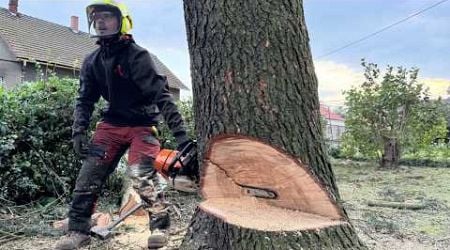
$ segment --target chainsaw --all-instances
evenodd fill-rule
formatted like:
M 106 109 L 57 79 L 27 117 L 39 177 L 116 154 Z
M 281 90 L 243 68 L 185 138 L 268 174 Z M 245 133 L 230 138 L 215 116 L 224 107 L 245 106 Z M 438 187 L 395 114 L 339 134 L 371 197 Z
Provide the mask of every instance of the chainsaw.
M 181 151 L 166 149 L 162 149 L 157 156 L 155 160 L 155 168 L 158 172 L 168 183 L 172 187 L 177 190 L 187 192 L 196 192 L 198 187 L 199 179 L 199 169 L 197 155 L 197 145 L 196 141 L 190 141 Z
M 167 183 L 177 190 L 187 192 L 196 192 L 198 188 L 199 176 L 199 169 L 197 159 L 197 145 L 196 141 L 192 141 L 185 146 L 181 151 L 166 149 L 162 149 L 155 159 L 155 168 L 162 177 L 166 179 Z M 149 205 L 144 201 L 137 204 L 124 214 L 119 217 L 119 219 L 115 220 L 105 227 L 92 227 L 90 231 L 94 236 L 98 236 L 102 239 L 107 239 L 113 235 L 112 229 L 129 216 L 139 209 L 147 207 Z

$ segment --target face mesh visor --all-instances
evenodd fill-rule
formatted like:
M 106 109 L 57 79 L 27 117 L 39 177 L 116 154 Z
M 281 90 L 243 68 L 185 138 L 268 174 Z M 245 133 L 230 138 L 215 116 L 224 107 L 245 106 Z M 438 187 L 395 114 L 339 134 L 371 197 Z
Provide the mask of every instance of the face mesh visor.
M 89 34 L 93 37 L 106 37 L 114 35 L 120 32 L 120 15 L 113 11 L 92 9 L 88 15 Z

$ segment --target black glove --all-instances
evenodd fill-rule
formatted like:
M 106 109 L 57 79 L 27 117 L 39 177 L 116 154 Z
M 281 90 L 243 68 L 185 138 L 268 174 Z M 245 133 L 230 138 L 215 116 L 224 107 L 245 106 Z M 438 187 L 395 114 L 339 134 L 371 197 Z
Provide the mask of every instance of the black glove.
M 75 153 L 81 158 L 86 158 L 88 154 L 88 142 L 87 137 L 85 133 L 78 133 L 73 136 L 73 145 Z
M 187 139 L 189 140 L 186 140 L 182 142 L 179 144 L 178 145 L 176 150 L 180 152 L 189 144 L 193 142 L 191 139 Z

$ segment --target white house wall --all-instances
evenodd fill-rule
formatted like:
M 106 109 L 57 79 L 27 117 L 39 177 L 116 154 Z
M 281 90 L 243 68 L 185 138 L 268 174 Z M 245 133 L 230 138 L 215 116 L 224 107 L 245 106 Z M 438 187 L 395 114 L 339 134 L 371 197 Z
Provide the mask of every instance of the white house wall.
M 334 146 L 338 146 L 341 142 L 342 136 L 345 131 L 345 121 L 339 120 L 331 120 L 325 119 L 326 123 L 325 130 L 325 138 L 330 144 Z

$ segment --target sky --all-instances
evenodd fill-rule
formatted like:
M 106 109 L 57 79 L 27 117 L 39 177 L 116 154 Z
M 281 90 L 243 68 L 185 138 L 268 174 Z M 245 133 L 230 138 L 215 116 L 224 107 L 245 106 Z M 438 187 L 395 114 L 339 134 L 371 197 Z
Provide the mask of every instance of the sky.
M 443 0 L 303 0 L 305 15 L 316 73 L 319 83 L 319 99 L 330 106 L 338 106 L 344 104 L 343 90 L 359 85 L 363 80 L 362 68 L 360 64 L 362 58 L 369 62 L 377 63 L 382 69 L 388 65 L 419 68 L 420 81 L 428 87 L 433 97 L 448 97 L 447 90 L 450 86 L 450 14 L 450 0 L 424 12 L 367 39 L 332 54 L 328 53 L 349 44 L 435 4 Z M 146 48 L 154 54 L 165 64 L 189 87 L 191 86 L 189 56 L 185 27 L 182 0 L 121 0 L 129 6 L 134 22 L 133 34 L 137 43 Z M 85 8 L 91 1 L 85 0 L 19 0 L 19 12 L 38 18 L 67 26 L 70 24 L 70 15 L 80 16 L 80 30 L 87 31 Z M 188 91 L 182 91 L 182 98 L 189 98 L 192 94 Z M 0 6 L 7 8 L 9 0 L 0 0 Z

